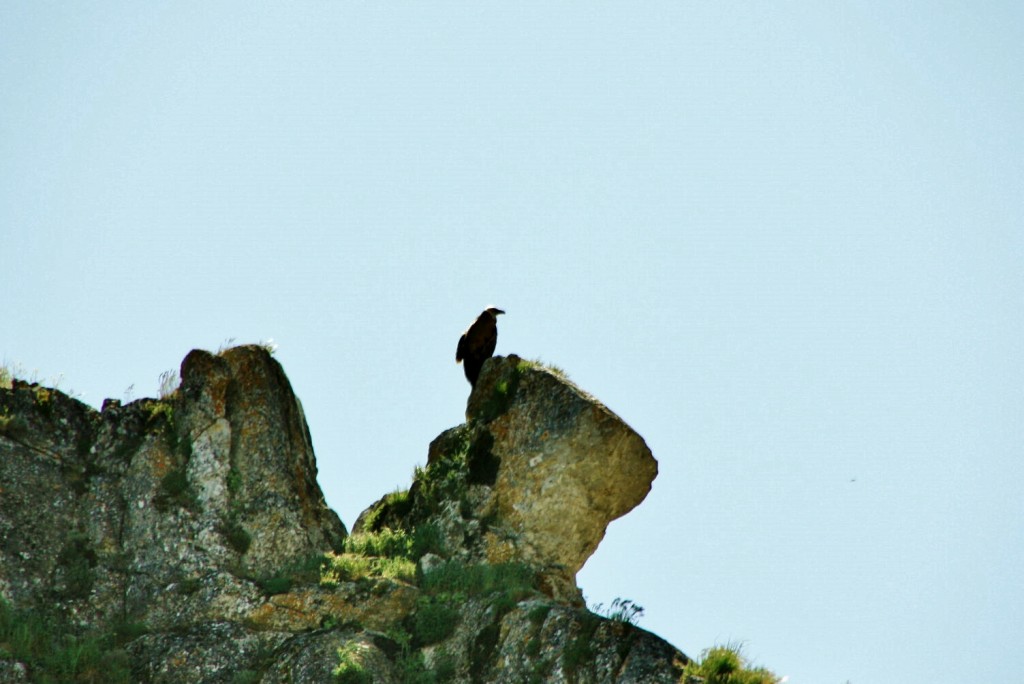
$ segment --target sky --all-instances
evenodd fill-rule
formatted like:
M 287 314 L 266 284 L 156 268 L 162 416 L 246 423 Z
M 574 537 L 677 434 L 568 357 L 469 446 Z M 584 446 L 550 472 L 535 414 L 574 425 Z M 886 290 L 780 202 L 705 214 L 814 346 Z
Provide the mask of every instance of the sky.
M 326 499 L 348 527 L 379 496 L 407 485 L 435 435 L 463 421 L 469 387 L 453 357 L 459 334 L 487 304 L 503 307 L 497 351 L 555 363 L 642 434 L 660 464 L 648 499 L 615 523 L 577 579 L 590 604 L 628 598 L 646 609 L 640 623 L 693 657 L 714 644 L 742 642 L 746 655 L 796 684 L 1016 681 L 1015 655 L 1024 641 L 1024 278 L 1024 4 L 1008 2 L 430 2 L 40 2 L 0 2 L 0 359 L 97 407 L 105 399 L 157 396 L 160 373 L 176 369 L 189 350 L 270 340 L 306 411 Z

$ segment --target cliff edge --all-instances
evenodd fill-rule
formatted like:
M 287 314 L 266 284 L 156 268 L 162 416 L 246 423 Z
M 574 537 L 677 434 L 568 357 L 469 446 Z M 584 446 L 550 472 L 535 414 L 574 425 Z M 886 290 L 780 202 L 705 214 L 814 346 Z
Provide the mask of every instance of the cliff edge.
M 574 576 L 597 547 L 609 522 L 639 505 L 649 490 L 658 466 L 642 439 L 609 410 L 556 373 L 513 356 L 488 359 L 467 405 L 467 423 L 446 431 L 430 444 L 427 467 L 418 470 L 409 489 L 386 496 L 360 515 L 351 535 L 323 498 L 305 416 L 281 367 L 262 347 L 243 345 L 216 355 L 193 350 L 181 364 L 181 386 L 169 397 L 122 404 L 109 400 L 95 410 L 55 390 L 18 381 L 0 390 L 0 682 L 67 681 L 96 682 L 678 682 L 687 656 L 625 619 L 604 618 L 586 610 Z

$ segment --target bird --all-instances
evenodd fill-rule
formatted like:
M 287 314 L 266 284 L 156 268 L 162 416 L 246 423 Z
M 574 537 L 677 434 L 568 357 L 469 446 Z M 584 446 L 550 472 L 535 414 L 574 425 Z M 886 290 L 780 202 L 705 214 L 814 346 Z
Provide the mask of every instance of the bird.
M 463 363 L 465 375 L 470 384 L 474 387 L 479 376 L 484 361 L 492 356 L 496 347 L 497 335 L 497 316 L 506 312 L 493 306 L 484 310 L 462 335 L 458 343 L 456 354 L 456 363 Z

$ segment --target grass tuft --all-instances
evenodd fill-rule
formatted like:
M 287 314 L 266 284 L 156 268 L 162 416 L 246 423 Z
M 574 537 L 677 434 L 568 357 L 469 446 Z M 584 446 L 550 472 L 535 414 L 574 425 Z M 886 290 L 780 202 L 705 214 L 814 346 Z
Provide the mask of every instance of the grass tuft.
M 464 594 L 468 596 L 479 596 L 499 591 L 523 597 L 535 591 L 537 578 L 534 570 L 524 563 L 486 564 L 475 564 L 469 565 L 453 561 L 449 561 L 426 573 L 421 580 L 421 587 L 424 591 L 438 593 L 443 592 Z
M 0 659 L 10 659 L 27 664 L 29 671 L 29 681 L 48 682 L 70 682 L 82 684 L 126 684 L 132 680 L 128 654 L 121 646 L 145 632 L 145 627 L 138 624 L 117 625 L 112 632 L 76 633 L 62 620 L 30 611 L 16 610 L 0 598 Z
M 223 524 L 221 531 L 230 547 L 240 555 L 244 555 L 248 550 L 251 545 L 252 539 L 251 534 L 242 527 L 237 521 L 230 520 Z
M 688 663 L 684 669 L 682 683 L 698 680 L 706 684 L 778 684 L 780 678 L 765 668 L 751 667 L 748 661 L 743 657 L 739 646 L 726 645 L 713 647 L 704 651 L 700 660 Z
M 333 671 L 334 681 L 339 684 L 370 684 L 373 680 L 371 673 L 367 671 L 363 663 L 363 653 L 366 647 L 358 643 L 349 643 L 337 650 L 338 664 Z
M 412 556 L 413 538 L 403 530 L 394 530 L 386 527 L 378 532 L 354 534 L 345 539 L 345 549 L 346 553 L 370 556 L 395 557 L 408 557 Z
M 598 604 L 590 608 L 593 612 L 613 621 L 621 622 L 636 626 L 644 613 L 644 608 L 628 599 L 616 598 L 608 609 L 604 608 L 603 604 Z
M 380 579 L 390 579 L 411 583 L 415 580 L 416 566 L 412 561 L 406 558 L 374 557 L 348 553 L 337 554 L 329 552 L 326 556 L 326 562 L 321 570 L 320 585 L 325 586 L 336 586 L 341 582 Z

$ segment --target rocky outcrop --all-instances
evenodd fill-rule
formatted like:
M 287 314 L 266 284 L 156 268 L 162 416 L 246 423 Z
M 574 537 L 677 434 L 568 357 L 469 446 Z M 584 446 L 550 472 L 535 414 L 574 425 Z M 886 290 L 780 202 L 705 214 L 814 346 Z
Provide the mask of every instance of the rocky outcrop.
M 642 439 L 606 408 L 552 371 L 513 356 L 488 360 L 469 400 L 466 423 L 443 433 L 430 445 L 427 468 L 419 469 L 409 490 L 389 495 L 359 516 L 352 537 L 323 500 L 305 416 L 279 364 L 261 347 L 247 345 L 216 354 L 193 350 L 181 364 L 181 387 L 165 399 L 105 403 L 101 413 L 56 391 L 16 381 L 0 393 L 0 681 L 265 682 L 490 682 L 677 682 L 686 657 L 662 640 L 624 621 L 602 618 L 585 609 L 574 576 L 599 543 L 609 522 L 643 501 L 658 468 Z
M 483 537 L 488 561 L 513 560 L 562 569 L 571 581 L 600 543 L 609 522 L 629 512 L 645 498 L 657 473 L 657 463 L 642 438 L 611 411 L 552 371 L 512 356 L 490 360 L 480 382 L 480 390 L 471 396 L 466 419 L 477 430 L 473 440 L 490 444 L 490 456 L 497 470 L 493 486 L 477 512 L 482 520 L 491 517 L 496 521 Z
M 409 515 L 390 510 L 386 497 L 357 521 L 355 531 L 364 531 L 368 519 L 377 527 L 436 524 L 444 531 L 449 548 L 456 548 L 462 562 L 523 562 L 541 569 L 546 587 L 554 598 L 582 602 L 574 577 L 602 540 L 608 524 L 634 508 L 645 498 L 657 473 L 657 463 L 641 437 L 612 412 L 550 368 L 512 356 L 488 359 L 467 404 L 467 423 L 442 433 L 430 446 L 427 471 L 412 485 Z M 452 473 L 458 473 L 466 487 L 451 487 Z

